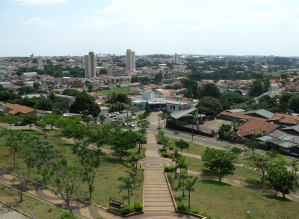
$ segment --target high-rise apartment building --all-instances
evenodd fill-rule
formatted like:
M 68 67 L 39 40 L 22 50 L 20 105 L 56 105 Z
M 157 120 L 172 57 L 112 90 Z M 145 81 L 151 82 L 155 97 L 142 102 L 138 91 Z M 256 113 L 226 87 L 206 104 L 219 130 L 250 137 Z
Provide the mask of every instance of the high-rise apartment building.
M 129 71 L 135 71 L 135 51 L 133 51 L 129 49 L 127 49 L 126 54 L 126 70 Z
M 91 78 L 96 77 L 96 62 L 97 64 L 95 53 L 93 52 L 89 52 L 89 55 L 85 55 L 84 57 L 85 63 L 85 78 Z
M 181 62 L 181 56 L 175 53 L 174 58 L 174 59 L 173 63 L 178 64 L 182 63 Z

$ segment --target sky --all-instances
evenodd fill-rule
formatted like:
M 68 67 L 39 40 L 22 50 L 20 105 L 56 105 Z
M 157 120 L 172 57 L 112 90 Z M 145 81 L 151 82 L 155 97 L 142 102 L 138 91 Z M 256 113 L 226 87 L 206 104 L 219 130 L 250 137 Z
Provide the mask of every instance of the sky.
M 156 54 L 175 54 L 222 55 L 264 55 L 287 56 L 299 56 L 299 0 L 293 0 L 0 0 L 0 57 L 7 56 L 28 56 L 32 53 L 36 56 L 57 56 L 61 55 L 82 56 L 93 50 L 97 54 L 108 54 L 125 55 L 126 49 L 132 49 L 137 55 Z

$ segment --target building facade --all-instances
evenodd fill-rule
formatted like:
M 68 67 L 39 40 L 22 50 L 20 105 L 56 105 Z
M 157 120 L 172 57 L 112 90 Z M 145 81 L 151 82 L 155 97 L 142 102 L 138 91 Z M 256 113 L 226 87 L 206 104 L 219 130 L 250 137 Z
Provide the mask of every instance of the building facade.
M 85 78 L 92 78 L 96 77 L 96 57 L 94 52 L 89 52 L 89 55 L 85 55 L 84 57 L 85 65 Z
M 135 71 L 136 67 L 135 66 L 135 51 L 133 51 L 129 49 L 127 49 L 126 54 L 126 71 Z
M 182 63 L 181 62 L 181 56 L 175 53 L 174 58 L 174 59 L 173 63 L 178 64 Z

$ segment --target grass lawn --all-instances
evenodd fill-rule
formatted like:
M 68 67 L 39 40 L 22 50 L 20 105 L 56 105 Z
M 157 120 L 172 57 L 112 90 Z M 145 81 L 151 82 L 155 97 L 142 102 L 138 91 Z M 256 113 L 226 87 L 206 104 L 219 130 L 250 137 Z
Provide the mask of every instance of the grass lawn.
M 101 165 L 97 173 L 95 180 L 93 196 L 91 202 L 108 208 L 109 197 L 113 197 L 122 200 L 127 204 L 127 191 L 123 190 L 120 194 L 119 192 L 123 182 L 118 181 L 118 177 L 129 175 L 125 172 L 128 168 L 119 162 L 119 159 L 108 155 L 104 161 Z M 47 136 L 48 141 L 56 147 L 63 151 L 69 162 L 72 164 L 77 160 L 77 157 L 72 153 L 70 148 L 71 144 L 51 136 Z M 0 149 L 0 166 L 6 169 L 10 169 L 13 165 L 13 160 L 7 149 L 4 146 L 4 139 L 1 137 L 0 142 L 1 151 Z M 133 191 L 133 195 L 131 198 L 131 204 L 135 201 L 142 203 L 143 184 L 143 180 L 141 180 L 141 186 L 137 186 Z M 86 184 L 82 184 L 79 188 L 75 195 L 75 196 L 84 200 L 88 198 L 88 188 Z M 32 169 L 31 180 L 39 181 L 41 178 L 36 169 Z M 41 138 L 45 138 L 43 135 L 34 131 L 25 131 L 37 135 Z M 143 171 L 142 176 L 143 178 Z
M 128 94 L 130 92 L 130 88 L 126 87 L 124 88 L 118 88 L 106 90 L 101 90 L 96 92 L 99 93 L 103 93 L 109 95 L 123 93 Z
M 237 165 L 234 174 L 235 175 L 229 175 L 226 177 L 245 181 L 249 180 L 250 181 L 260 181 L 261 179 L 261 173 L 258 171 L 242 167 L 239 167 Z M 206 169 L 203 165 L 204 162 L 199 159 L 191 157 L 187 157 L 188 167 L 191 170 L 201 171 L 205 169 Z
M 290 218 L 298 218 L 298 203 L 274 196 L 273 194 L 268 194 L 242 187 L 234 186 L 209 180 L 199 178 L 195 187 L 196 191 L 191 191 L 191 209 L 197 209 L 201 212 L 207 212 L 211 214 L 212 218 L 231 219 L 244 219 L 248 218 L 246 213 L 249 209 L 252 213 L 253 218 L 257 219 Z M 183 202 L 188 207 L 188 191 L 185 191 L 186 197 L 182 198 L 182 190 L 177 189 L 178 180 L 170 180 L 174 186 L 173 193 L 177 203 Z M 167 173 L 169 177 L 174 178 L 174 173 Z
M 17 191 L 16 190 L 9 187 L 3 186 L 5 185 L 0 184 L 0 191 L 1 201 L 2 201 L 20 210 L 29 215 L 34 216 L 39 219 L 56 219 L 60 217 L 60 215 L 64 213 L 66 211 L 61 210 L 61 209 L 54 206 L 41 201 L 25 194 L 24 193 L 23 199 L 24 197 L 23 202 L 19 202 L 19 196 Z

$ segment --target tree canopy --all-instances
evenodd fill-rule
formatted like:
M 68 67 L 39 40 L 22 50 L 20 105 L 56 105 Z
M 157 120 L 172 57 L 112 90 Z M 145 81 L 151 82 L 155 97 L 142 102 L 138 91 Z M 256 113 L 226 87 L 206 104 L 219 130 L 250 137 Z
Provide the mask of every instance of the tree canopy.
M 237 157 L 232 151 L 220 150 L 212 148 L 207 148 L 204 152 L 202 156 L 202 161 L 204 162 L 203 166 L 207 168 L 213 173 L 219 176 L 219 183 L 223 177 L 228 174 L 233 175 L 234 173 L 235 168 L 234 163 L 236 161 Z
M 85 92 L 81 92 L 81 93 L 77 95 L 76 99 L 72 105 L 70 107 L 70 112 L 73 113 L 78 113 L 82 114 L 82 117 L 87 117 L 88 115 L 92 115 L 93 118 L 96 118 L 99 114 L 101 111 L 100 107 L 95 102 L 94 98 L 90 96 L 86 93 Z

